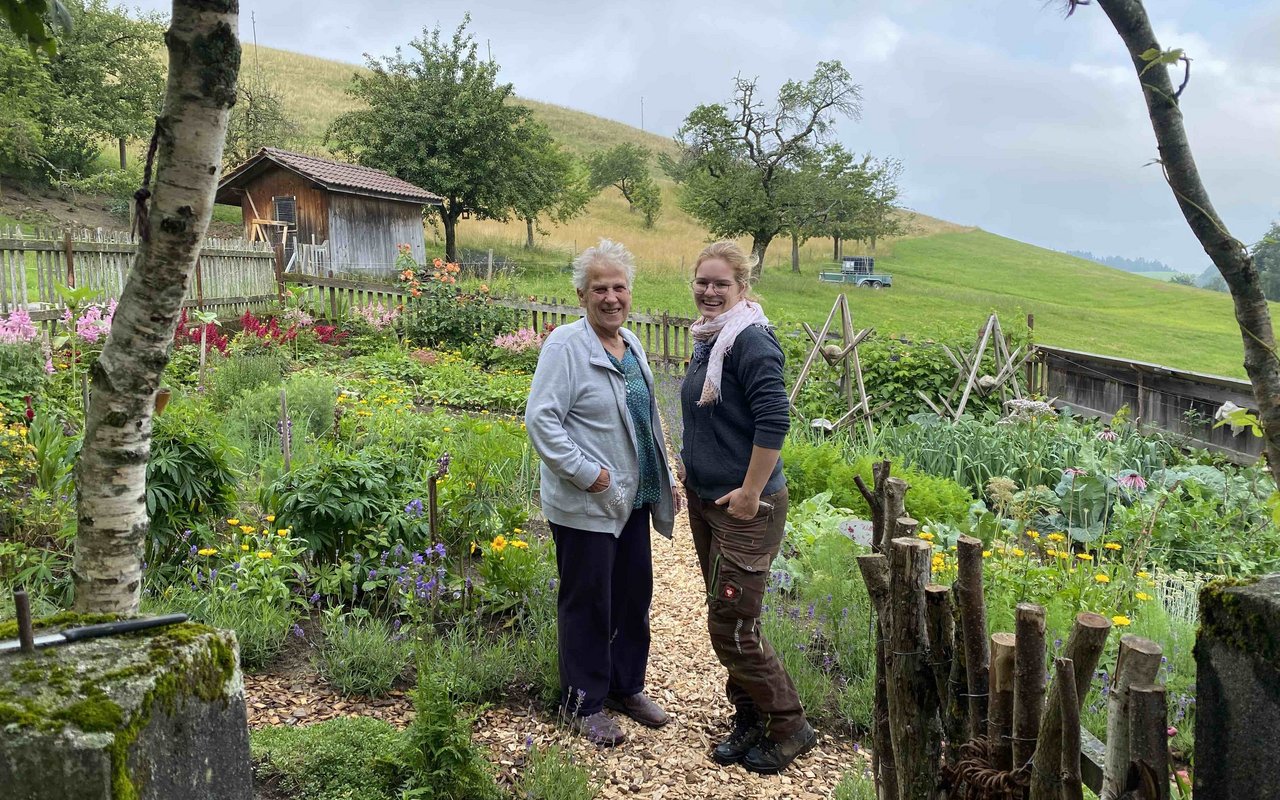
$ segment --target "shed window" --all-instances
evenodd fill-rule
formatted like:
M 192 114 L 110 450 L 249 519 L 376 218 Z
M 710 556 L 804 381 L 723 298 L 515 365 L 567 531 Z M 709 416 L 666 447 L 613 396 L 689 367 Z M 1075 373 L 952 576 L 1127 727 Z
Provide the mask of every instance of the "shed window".
M 296 244 L 297 230 L 296 196 L 279 196 L 273 198 L 273 216 L 275 221 L 287 223 L 287 227 L 282 230 L 282 238 L 284 249 L 284 257 L 286 266 L 292 258 Z

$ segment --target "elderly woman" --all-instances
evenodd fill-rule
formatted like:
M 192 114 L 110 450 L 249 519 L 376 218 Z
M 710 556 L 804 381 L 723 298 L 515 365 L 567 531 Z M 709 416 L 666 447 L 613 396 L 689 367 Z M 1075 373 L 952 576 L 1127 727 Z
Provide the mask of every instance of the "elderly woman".
M 574 262 L 573 281 L 586 318 L 554 329 L 543 344 L 527 405 L 526 424 L 531 441 L 541 457 L 541 504 L 554 538 L 559 579 L 558 609 L 559 663 L 563 708 L 589 740 L 604 747 L 621 743 L 625 735 L 616 721 L 602 711 L 606 705 L 649 727 L 659 727 L 669 720 L 665 712 L 644 693 L 650 638 L 648 615 L 652 596 L 650 524 L 670 539 L 679 498 L 667 462 L 651 373 L 638 338 L 623 327 L 630 310 L 634 262 L 625 247 L 606 239 L 584 252 Z
M 727 694 L 736 711 L 732 731 L 713 751 L 713 759 L 722 764 L 741 763 L 752 772 L 777 773 L 815 745 L 817 735 L 807 721 L 793 682 L 759 628 L 768 570 L 779 551 L 784 534 L 788 495 L 779 454 L 789 426 L 789 405 L 783 382 L 783 353 L 760 306 L 749 297 L 752 262 L 736 243 L 724 240 L 707 246 L 696 260 L 691 288 L 700 318 L 692 327 L 695 347 L 681 391 L 684 428 L 682 454 L 692 536 L 708 592 L 708 628 L 713 649 L 728 672 Z

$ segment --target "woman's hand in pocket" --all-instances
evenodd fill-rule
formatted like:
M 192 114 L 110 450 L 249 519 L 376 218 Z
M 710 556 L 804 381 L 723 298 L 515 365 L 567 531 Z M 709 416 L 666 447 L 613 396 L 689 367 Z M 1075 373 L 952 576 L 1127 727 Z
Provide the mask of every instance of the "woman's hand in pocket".
M 742 520 L 751 520 L 757 515 L 760 509 L 760 496 L 751 494 L 741 487 L 723 496 L 716 501 L 716 505 L 724 507 L 727 513 L 734 518 Z
M 605 491 L 611 484 L 611 476 L 607 468 L 602 466 L 599 474 L 594 482 L 585 490 L 590 493 L 597 493 Z

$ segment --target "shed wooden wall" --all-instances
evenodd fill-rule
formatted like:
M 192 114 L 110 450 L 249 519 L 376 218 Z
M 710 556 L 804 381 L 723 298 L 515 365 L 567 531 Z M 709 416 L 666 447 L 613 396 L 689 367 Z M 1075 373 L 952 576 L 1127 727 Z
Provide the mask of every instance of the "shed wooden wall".
M 420 204 L 395 201 L 333 192 L 329 199 L 329 229 L 333 267 L 334 271 L 375 273 L 390 271 L 394 264 L 399 244 L 408 243 L 415 259 L 420 263 L 426 260 L 423 222 Z
M 245 222 L 246 236 L 250 233 L 252 221 L 255 217 L 249 199 L 250 194 L 261 219 L 273 219 L 273 197 L 292 196 L 296 198 L 297 228 L 298 241 L 309 244 L 313 235 L 316 243 L 320 243 L 329 238 L 329 204 L 328 193 L 308 179 L 288 170 L 273 166 L 248 183 L 240 201 Z

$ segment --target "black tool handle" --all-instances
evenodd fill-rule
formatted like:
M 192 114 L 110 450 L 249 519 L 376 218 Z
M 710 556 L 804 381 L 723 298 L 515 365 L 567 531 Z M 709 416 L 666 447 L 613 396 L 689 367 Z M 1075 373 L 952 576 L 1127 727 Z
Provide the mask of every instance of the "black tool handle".
M 172 614 L 157 617 L 143 618 L 91 625 L 69 629 L 61 633 L 68 642 L 119 634 L 185 622 L 188 618 L 186 614 Z

